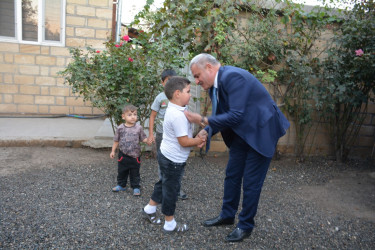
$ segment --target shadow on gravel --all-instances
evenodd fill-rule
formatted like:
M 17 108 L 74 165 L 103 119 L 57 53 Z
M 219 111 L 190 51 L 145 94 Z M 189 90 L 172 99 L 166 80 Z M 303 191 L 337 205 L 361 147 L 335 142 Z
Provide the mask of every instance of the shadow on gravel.
M 0 149 L 0 249 L 48 248 L 69 249 L 96 248 L 111 249 L 290 249 L 372 249 L 375 245 L 375 191 L 374 165 L 364 161 L 352 161 L 344 165 L 338 165 L 332 161 L 321 159 L 299 163 L 290 158 L 286 158 L 272 162 L 264 185 L 253 234 L 242 243 L 225 243 L 224 238 L 235 226 L 211 228 L 205 228 L 200 224 L 204 220 L 220 213 L 226 157 L 189 158 L 183 183 L 183 188 L 189 199 L 177 203 L 176 220 L 188 224 L 190 229 L 187 233 L 166 235 L 162 231 L 160 226 L 153 226 L 142 218 L 141 210 L 148 201 L 154 184 L 157 180 L 157 163 L 155 159 L 142 158 L 141 170 L 142 184 L 142 197 L 134 197 L 131 190 L 118 193 L 111 192 L 111 188 L 116 184 L 117 168 L 116 162 L 109 158 L 110 150 L 96 150 L 87 148 L 16 147 Z

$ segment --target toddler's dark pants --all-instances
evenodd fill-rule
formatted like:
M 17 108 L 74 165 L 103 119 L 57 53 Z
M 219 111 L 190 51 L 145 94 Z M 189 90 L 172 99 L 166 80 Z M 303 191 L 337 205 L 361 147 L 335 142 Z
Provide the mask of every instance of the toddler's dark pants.
M 121 151 L 119 151 L 118 158 L 118 169 L 117 184 L 122 187 L 126 188 L 127 182 L 128 177 L 129 175 L 131 189 L 132 188 L 140 188 L 140 157 L 134 158 L 125 154 Z

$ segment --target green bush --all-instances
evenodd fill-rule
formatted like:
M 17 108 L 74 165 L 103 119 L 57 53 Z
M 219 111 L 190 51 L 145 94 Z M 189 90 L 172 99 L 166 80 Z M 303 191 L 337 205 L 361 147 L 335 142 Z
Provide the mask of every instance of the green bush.
M 79 48 L 71 48 L 72 61 L 65 70 L 59 73 L 64 76 L 67 82 L 72 88 L 73 92 L 78 94 L 83 97 L 85 101 L 90 101 L 94 107 L 97 107 L 107 114 L 111 121 L 113 129 L 122 122 L 121 115 L 122 107 L 126 104 L 132 104 L 138 107 L 138 114 L 139 120 L 142 126 L 151 113 L 150 107 L 154 98 L 162 89 L 160 74 L 164 68 L 179 68 L 185 62 L 175 54 L 173 48 L 167 46 L 161 41 L 149 42 L 150 38 L 149 34 L 144 32 L 136 39 L 130 40 L 129 36 L 124 36 L 119 43 L 107 42 L 106 49 L 102 51 L 96 50 L 90 47 L 85 51 Z
M 348 12 L 334 39 L 336 45 L 328 51 L 328 56 L 324 63 L 324 77 L 321 83 L 317 97 L 317 106 L 321 111 L 322 116 L 328 125 L 337 160 L 342 161 L 346 160 L 361 128 L 366 113 L 368 101 L 375 95 L 375 6 L 373 1 L 366 1 L 355 5 L 352 11 Z

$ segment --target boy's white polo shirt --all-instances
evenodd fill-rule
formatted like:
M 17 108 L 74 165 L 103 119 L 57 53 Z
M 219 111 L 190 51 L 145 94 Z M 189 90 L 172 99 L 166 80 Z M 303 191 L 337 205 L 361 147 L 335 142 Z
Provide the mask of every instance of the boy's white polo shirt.
M 164 118 L 163 131 L 163 138 L 161 144 L 160 149 L 163 155 L 170 160 L 176 163 L 182 163 L 186 161 L 190 153 L 191 147 L 182 147 L 179 143 L 177 137 L 187 136 L 192 139 L 192 125 L 187 119 L 184 112 L 188 107 L 182 107 L 172 103 L 173 102 L 169 102 Z

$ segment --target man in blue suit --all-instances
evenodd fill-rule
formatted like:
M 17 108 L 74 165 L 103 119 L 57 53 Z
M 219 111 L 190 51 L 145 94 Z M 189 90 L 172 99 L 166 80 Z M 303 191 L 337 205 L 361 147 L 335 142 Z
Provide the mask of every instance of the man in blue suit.
M 208 54 L 199 54 L 190 61 L 190 69 L 196 83 L 209 92 L 211 99 L 213 112 L 211 117 L 203 117 L 199 114 L 186 111 L 186 115 L 189 121 L 206 127 L 198 133 L 202 136 L 213 135 L 220 131 L 225 143 L 229 149 L 229 158 L 226 169 L 226 174 L 224 182 L 224 193 L 221 213 L 217 216 L 202 223 L 205 227 L 233 224 L 240 200 L 241 192 L 241 184 L 243 189 L 243 198 L 242 209 L 238 217 L 239 221 L 235 229 L 226 237 L 226 241 L 232 242 L 241 241 L 250 235 L 254 227 L 254 221 L 264 180 L 277 145 L 278 139 L 284 135 L 290 124 L 281 112 L 263 85 L 251 74 L 245 70 L 231 66 L 222 66 L 216 58 Z M 209 137 L 205 148 L 209 147 Z

